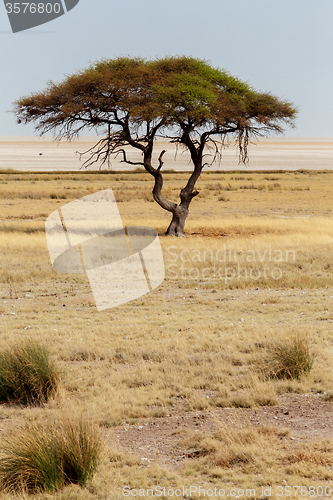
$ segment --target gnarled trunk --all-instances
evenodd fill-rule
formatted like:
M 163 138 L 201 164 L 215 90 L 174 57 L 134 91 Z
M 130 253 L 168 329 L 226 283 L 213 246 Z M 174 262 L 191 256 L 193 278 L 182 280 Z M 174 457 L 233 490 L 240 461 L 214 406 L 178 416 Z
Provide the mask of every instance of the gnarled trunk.
M 180 237 L 184 237 L 184 230 L 185 222 L 189 212 L 187 208 L 177 205 L 173 213 L 173 216 L 169 226 L 165 234 L 167 235 Z
M 195 196 L 199 194 L 197 191 L 192 192 L 185 188 L 182 189 L 180 194 L 181 202 L 179 205 L 175 205 L 172 211 L 173 215 L 172 220 L 165 234 L 173 236 L 184 237 L 184 228 L 187 217 L 189 213 L 189 206 L 192 200 Z
M 159 165 L 156 169 L 151 166 L 151 150 L 147 149 L 144 153 L 144 168 L 155 178 L 155 182 L 153 190 L 153 196 L 155 201 L 164 209 L 172 213 L 172 220 L 165 234 L 171 236 L 184 237 L 184 228 L 187 217 L 189 213 L 189 206 L 193 198 L 199 194 L 199 191 L 193 191 L 195 183 L 201 172 L 202 166 L 200 165 L 191 176 L 185 188 L 181 190 L 180 195 L 181 203 L 177 204 L 168 200 L 162 195 L 163 179 L 161 172 L 163 162 L 162 158 L 166 150 L 162 151 L 159 157 Z

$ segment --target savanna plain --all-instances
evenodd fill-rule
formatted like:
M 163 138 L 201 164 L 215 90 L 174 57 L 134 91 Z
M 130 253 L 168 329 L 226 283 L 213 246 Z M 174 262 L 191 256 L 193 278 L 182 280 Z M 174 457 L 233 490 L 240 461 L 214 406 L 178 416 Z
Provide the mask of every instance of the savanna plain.
M 5 402 L 0 405 L 0 447 L 27 425 L 41 426 L 67 415 L 69 419 L 83 415 L 98 431 L 104 444 L 96 472 L 84 487 L 70 483 L 57 492 L 0 492 L 0 498 L 116 500 L 129 496 L 196 499 L 209 496 L 217 499 L 222 489 L 226 498 L 333 498 L 333 331 L 332 219 L 333 171 L 252 171 L 245 169 L 232 172 L 204 172 L 197 185 L 200 195 L 193 200 L 185 229 L 186 239 L 163 236 L 170 218 L 152 199 L 152 179 L 144 172 L 0 172 L 0 284 L 0 347 L 2 351 L 30 341 L 45 345 L 61 374 L 61 388 L 53 399 L 40 405 Z M 159 232 L 165 266 L 165 280 L 158 288 L 136 300 L 98 313 L 86 275 L 56 273 L 51 266 L 45 235 L 45 220 L 52 212 L 72 200 L 112 187 L 124 225 L 143 225 L 155 228 Z M 189 174 L 166 170 L 164 195 L 175 201 Z

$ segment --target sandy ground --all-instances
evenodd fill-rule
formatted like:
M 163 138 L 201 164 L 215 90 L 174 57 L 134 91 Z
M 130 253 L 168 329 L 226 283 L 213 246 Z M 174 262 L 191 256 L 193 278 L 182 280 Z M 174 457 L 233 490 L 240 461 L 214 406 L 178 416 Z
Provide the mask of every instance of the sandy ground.
M 94 145 L 95 138 L 92 137 L 74 141 L 70 143 L 63 141 L 59 143 L 49 138 L 19 137 L 0 137 L 0 169 L 12 169 L 22 171 L 78 171 L 82 166 L 77 151 L 84 152 Z M 301 169 L 328 170 L 333 169 L 333 138 L 277 138 L 261 139 L 263 140 L 250 146 L 250 163 L 247 170 L 297 170 Z M 191 170 L 188 154 L 179 150 L 176 159 L 175 155 L 176 151 L 174 147 L 161 141 L 156 143 L 155 152 L 156 150 L 155 161 L 162 149 L 168 150 L 164 157 L 164 169 Z M 214 170 L 230 170 L 245 169 L 244 165 L 238 166 L 237 150 L 233 145 L 223 151 L 223 158 L 221 162 L 217 162 L 210 168 Z M 112 168 L 116 170 L 129 170 L 135 168 L 120 162 L 120 158 L 112 161 Z M 128 157 L 133 161 L 141 161 L 138 153 L 129 150 Z
M 110 433 L 109 439 L 111 443 L 116 442 L 119 449 L 137 455 L 151 463 L 155 462 L 171 470 L 175 470 L 184 465 L 186 460 L 196 458 L 196 450 L 183 450 L 178 444 L 180 437 L 177 430 L 205 433 L 212 433 L 220 426 L 274 425 L 290 431 L 285 438 L 286 443 L 304 442 L 315 441 L 331 437 L 333 428 L 333 403 L 322 401 L 322 397 L 318 394 L 291 394 L 279 396 L 279 406 L 260 407 L 252 409 L 244 408 L 217 408 L 203 411 L 187 412 L 182 408 L 181 401 L 168 409 L 168 417 L 157 419 L 143 419 L 135 425 L 120 426 Z

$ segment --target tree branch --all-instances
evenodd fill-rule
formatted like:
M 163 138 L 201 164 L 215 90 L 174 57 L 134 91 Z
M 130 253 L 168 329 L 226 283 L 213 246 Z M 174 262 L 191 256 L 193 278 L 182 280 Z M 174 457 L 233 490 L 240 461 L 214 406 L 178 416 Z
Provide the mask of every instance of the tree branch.
M 161 170 L 162 167 L 164 163 L 162 159 L 164 154 L 165 154 L 166 150 L 163 150 L 160 154 L 158 159 L 159 163 L 159 165 L 157 169 L 157 171 Z
M 118 150 L 120 151 L 115 152 L 115 157 L 117 157 L 121 152 L 123 155 L 123 160 L 120 160 L 120 162 L 124 162 L 131 165 L 139 165 L 144 166 L 144 163 L 142 162 L 134 162 L 130 160 L 127 159 L 126 152 L 124 149 Z

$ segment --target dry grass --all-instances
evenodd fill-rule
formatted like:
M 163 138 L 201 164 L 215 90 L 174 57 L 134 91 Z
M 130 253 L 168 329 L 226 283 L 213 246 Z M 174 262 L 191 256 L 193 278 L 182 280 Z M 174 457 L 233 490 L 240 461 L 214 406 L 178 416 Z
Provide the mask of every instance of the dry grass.
M 308 340 L 297 335 L 293 338 L 288 338 L 282 343 L 275 343 L 270 350 L 269 356 L 266 360 L 266 367 L 264 371 L 267 377 L 281 379 L 299 379 L 304 375 L 308 375 L 312 368 L 314 360 L 314 355 L 310 350 Z
M 75 197 L 112 186 L 124 224 L 154 226 L 162 236 L 170 217 L 149 200 L 152 183 L 146 173 L 83 173 L 72 174 L 0 174 L 2 182 L 0 241 L 0 319 L 1 325 L 0 348 L 6 349 L 8 343 L 30 340 L 47 343 L 50 352 L 64 373 L 65 401 L 41 408 L 0 407 L 0 413 L 16 428 L 19 424 L 49 422 L 67 405 L 80 412 L 88 408 L 93 420 L 106 432 L 116 425 L 137 423 L 141 417 L 162 418 L 180 404 L 187 410 L 211 410 L 217 407 L 248 407 L 277 404 L 279 394 L 288 391 L 330 393 L 333 377 L 333 352 L 331 340 L 333 283 L 330 257 L 333 239 L 333 223 L 328 201 L 332 199 L 332 173 L 205 173 L 199 183 L 200 196 L 194 200 L 186 227 L 188 239 L 160 238 L 165 258 L 166 280 L 157 290 L 130 303 L 97 313 L 87 276 L 56 273 L 51 267 L 44 232 L 44 221 L 51 212 Z M 298 447 L 282 449 L 283 436 L 261 429 L 242 429 L 237 443 L 235 432 L 224 430 L 218 434 L 189 438 L 188 449 L 200 450 L 197 458 L 176 474 L 154 466 L 144 468 L 139 458 L 128 457 L 116 450 L 109 453 L 88 488 L 67 485 L 58 498 L 89 500 L 122 498 L 122 485 L 144 486 L 228 481 L 239 486 L 277 484 L 287 477 L 289 484 L 311 484 L 331 474 L 324 464 L 330 461 L 330 452 L 319 446 L 310 448 L 302 454 Z M 316 355 L 311 372 L 305 377 L 290 380 L 260 377 L 255 372 L 258 357 L 268 357 L 275 342 L 306 332 L 310 348 Z M 177 201 L 179 187 L 184 184 L 185 174 L 165 173 L 166 195 Z M 283 274 L 278 279 L 271 275 L 273 268 L 279 268 Z M 36 494 L 35 498 L 54 498 L 50 493 Z M 231 190 L 222 189 L 230 184 Z
M 264 426 L 255 428 L 251 427 L 232 427 L 221 426 L 220 429 L 211 435 L 191 434 L 186 438 L 181 440 L 179 445 L 189 449 L 189 455 L 193 455 L 199 457 L 207 457 L 205 461 L 201 461 L 201 467 L 204 463 L 225 469 L 237 466 L 243 472 L 250 472 L 252 468 L 255 472 L 260 473 L 264 472 L 266 468 L 273 465 L 274 459 L 276 460 L 278 456 L 278 440 L 288 435 L 288 430 Z M 272 454 L 267 455 L 267 446 L 272 450 Z
M 303 478 L 308 477 L 316 478 L 320 477 L 327 480 L 332 478 L 333 452 L 332 441 L 327 441 L 291 446 L 288 437 L 288 429 L 284 429 L 273 426 L 244 427 L 238 426 L 220 426 L 220 429 L 210 435 L 198 433 L 193 434 L 189 433 L 181 439 L 178 446 L 185 451 L 188 457 L 197 459 L 188 463 L 185 470 L 188 475 L 193 475 L 199 472 L 212 481 L 216 478 L 223 478 L 226 482 L 237 475 L 238 479 L 238 485 L 243 484 L 247 488 L 255 487 L 256 491 L 260 491 L 255 478 L 267 479 L 263 484 L 282 484 L 286 477 L 289 481 L 302 478 L 302 485 L 311 484 Z M 272 496 L 276 498 L 276 488 Z
M 90 422 L 85 420 L 81 417 L 77 418 L 72 415 L 43 425 L 30 424 L 6 439 L 0 456 L 0 488 L 5 491 L 25 491 L 31 493 L 42 491 L 52 493 L 61 489 L 66 485 L 72 483 L 84 486 L 93 476 L 99 462 L 102 449 L 102 443 L 100 435 L 96 427 Z
M 59 371 L 55 365 L 50 359 L 48 351 L 46 347 L 36 342 L 29 341 L 19 345 L 13 345 L 6 350 L 0 353 L 0 402 L 15 402 L 24 405 L 40 405 L 46 403 L 58 394 L 61 384 Z

